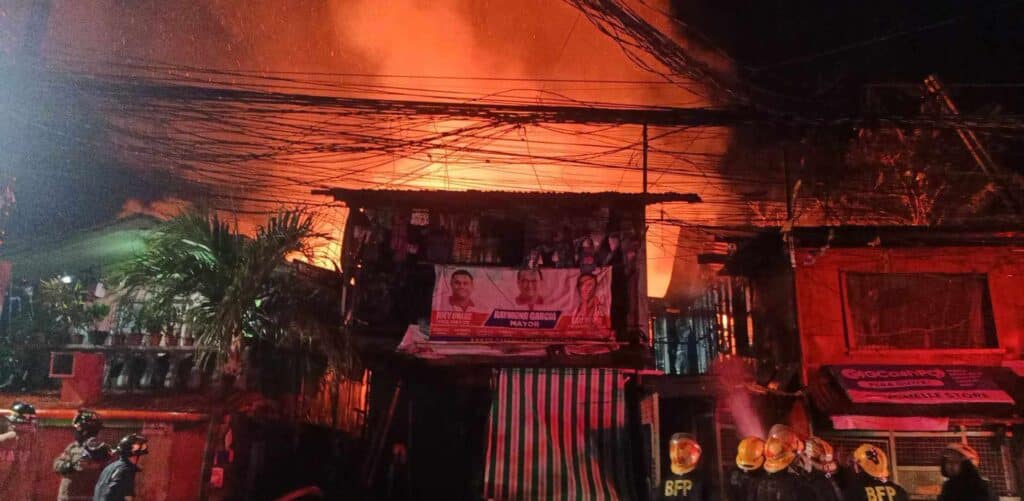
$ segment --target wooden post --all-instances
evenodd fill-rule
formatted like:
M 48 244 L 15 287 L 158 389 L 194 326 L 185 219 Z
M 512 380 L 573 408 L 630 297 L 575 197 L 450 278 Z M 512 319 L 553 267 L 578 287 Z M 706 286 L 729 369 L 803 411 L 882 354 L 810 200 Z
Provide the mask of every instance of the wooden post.
M 396 385 L 394 393 L 386 416 L 375 444 L 372 444 L 371 461 L 365 482 L 366 487 L 371 486 L 378 466 L 393 418 L 401 391 L 402 385 L 400 380 Z
M 642 188 L 644 194 L 648 193 L 648 126 L 646 122 L 642 125 Z

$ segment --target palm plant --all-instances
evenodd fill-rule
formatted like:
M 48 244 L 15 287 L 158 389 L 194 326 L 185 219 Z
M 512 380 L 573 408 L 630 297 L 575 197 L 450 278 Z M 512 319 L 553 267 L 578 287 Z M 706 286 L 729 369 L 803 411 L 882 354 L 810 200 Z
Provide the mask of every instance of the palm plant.
M 280 337 L 279 329 L 274 329 L 274 312 L 267 310 L 266 305 L 281 302 L 276 297 L 288 291 L 275 271 L 283 264 L 286 256 L 297 253 L 309 255 L 306 241 L 315 236 L 312 216 L 296 209 L 279 212 L 258 228 L 251 238 L 232 231 L 228 223 L 215 213 L 191 211 L 169 220 L 146 242 L 145 249 L 123 271 L 123 281 L 129 291 L 144 291 L 150 304 L 184 313 L 195 334 L 197 345 L 213 349 L 204 353 L 219 353 L 222 371 L 227 374 L 237 374 L 242 341 L 246 337 Z

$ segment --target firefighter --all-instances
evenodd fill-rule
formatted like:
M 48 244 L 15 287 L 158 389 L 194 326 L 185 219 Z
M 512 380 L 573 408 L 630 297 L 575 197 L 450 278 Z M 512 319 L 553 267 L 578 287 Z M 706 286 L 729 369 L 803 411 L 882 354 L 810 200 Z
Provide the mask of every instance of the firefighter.
M 758 437 L 751 436 L 743 438 L 737 447 L 736 468 L 731 470 L 728 479 L 728 493 L 730 501 L 754 501 L 758 482 L 763 478 L 764 474 L 762 467 L 764 463 L 764 453 L 765 441 Z
M 138 463 L 142 456 L 148 454 L 148 440 L 144 436 L 132 433 L 124 437 L 119 441 L 117 449 L 119 455 L 119 459 L 108 465 L 101 473 L 94 490 L 93 501 L 122 501 L 134 499 L 135 477 L 140 470 Z
M 33 432 L 36 415 L 36 411 L 33 405 L 21 401 L 17 401 L 13 403 L 7 418 L 8 422 L 8 430 L 0 435 L 0 443 L 5 443 L 17 440 L 20 433 Z
M 941 473 L 947 479 L 943 484 L 938 501 L 976 500 L 985 501 L 998 499 L 988 482 L 979 473 L 980 456 L 975 449 L 965 443 L 949 443 L 941 455 Z
M 834 449 L 828 442 L 818 437 L 812 436 L 807 439 L 802 454 L 804 458 L 803 466 L 805 471 L 804 480 L 815 495 L 815 499 L 819 501 L 842 501 L 842 495 L 834 477 L 838 469 L 834 457 Z
M 765 444 L 764 455 L 765 459 L 763 467 L 767 475 L 757 484 L 755 501 L 780 501 L 813 499 L 813 495 L 800 477 L 795 463 L 797 456 L 793 443 L 777 435 L 769 438 Z
M 112 453 L 110 447 L 98 440 L 97 436 L 103 427 L 102 420 L 98 414 L 88 409 L 80 409 L 73 420 L 74 439 L 54 461 L 53 469 L 61 478 L 58 494 L 58 501 L 66 501 L 76 499 L 92 499 L 92 490 L 102 468 L 111 457 Z
M 889 481 L 889 462 L 886 453 L 878 447 L 870 444 L 862 444 L 853 453 L 853 467 L 854 473 L 843 493 L 845 501 L 909 501 L 909 496 L 903 488 Z
M 25 500 L 33 498 L 35 488 L 32 470 L 38 450 L 36 442 L 36 409 L 30 404 L 16 400 L 12 405 L 7 420 L 7 431 L 0 435 L 0 499 L 9 500 Z
M 659 500 L 692 501 L 706 501 L 707 496 L 703 480 L 696 470 L 700 460 L 702 451 L 701 447 L 692 435 L 684 433 L 676 433 L 671 436 L 669 447 L 670 467 L 671 473 L 665 477 L 659 490 L 652 498 Z
M 805 445 L 804 441 L 798 433 L 788 425 L 777 424 L 770 427 L 768 438 L 778 438 L 784 442 L 790 450 L 796 454 L 795 460 L 797 468 L 796 471 L 799 472 L 802 467 L 803 458 L 802 455 Z

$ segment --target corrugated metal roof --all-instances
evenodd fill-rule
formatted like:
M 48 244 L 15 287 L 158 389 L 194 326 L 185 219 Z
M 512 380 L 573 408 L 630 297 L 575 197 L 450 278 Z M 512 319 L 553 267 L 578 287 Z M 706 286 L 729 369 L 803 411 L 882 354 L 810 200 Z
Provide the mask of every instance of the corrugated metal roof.
M 600 192 L 540 192 L 518 191 L 483 191 L 479 190 L 457 191 L 429 190 L 363 190 L 339 188 L 313 190 L 313 194 L 330 196 L 351 206 L 400 205 L 417 205 L 427 207 L 439 205 L 453 205 L 492 206 L 503 203 L 531 202 L 560 203 L 579 205 L 606 203 L 620 203 L 649 204 L 675 202 L 696 203 L 702 201 L 696 193 L 646 193 Z

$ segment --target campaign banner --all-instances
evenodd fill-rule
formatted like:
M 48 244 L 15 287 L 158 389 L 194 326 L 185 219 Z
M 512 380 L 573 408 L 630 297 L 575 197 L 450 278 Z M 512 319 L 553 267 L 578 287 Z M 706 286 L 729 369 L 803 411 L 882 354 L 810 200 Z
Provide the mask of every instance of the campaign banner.
M 614 338 L 610 320 L 611 288 L 611 267 L 597 268 L 593 273 L 583 273 L 578 269 L 543 268 L 522 270 L 513 268 L 436 265 L 429 337 L 431 341 L 450 341 L 577 342 L 582 340 L 607 341 Z
M 831 373 L 853 403 L 922 404 L 999 403 L 1014 404 L 1013 399 L 992 380 L 983 367 L 969 366 L 876 365 L 846 365 L 828 367 Z

